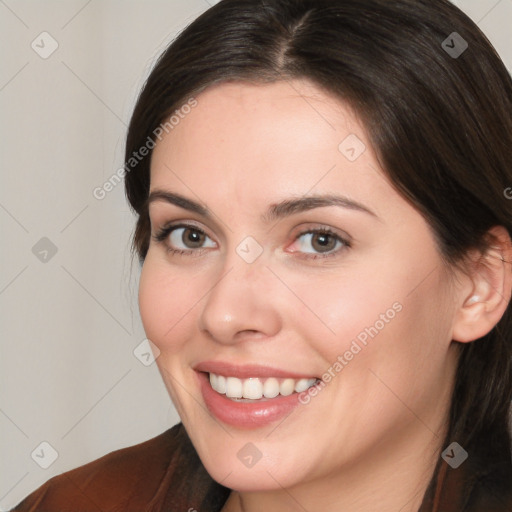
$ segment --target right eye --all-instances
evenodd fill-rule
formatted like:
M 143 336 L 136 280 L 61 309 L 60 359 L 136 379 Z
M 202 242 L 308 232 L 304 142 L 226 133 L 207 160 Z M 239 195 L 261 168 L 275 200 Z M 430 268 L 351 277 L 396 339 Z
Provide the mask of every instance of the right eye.
M 192 253 L 199 252 L 203 249 L 217 246 L 205 232 L 193 225 L 187 224 L 180 224 L 178 225 L 168 225 L 159 230 L 153 237 L 157 242 L 165 244 L 166 248 L 169 253 L 185 255 L 192 255 Z M 209 245 L 204 245 L 207 239 L 210 241 Z

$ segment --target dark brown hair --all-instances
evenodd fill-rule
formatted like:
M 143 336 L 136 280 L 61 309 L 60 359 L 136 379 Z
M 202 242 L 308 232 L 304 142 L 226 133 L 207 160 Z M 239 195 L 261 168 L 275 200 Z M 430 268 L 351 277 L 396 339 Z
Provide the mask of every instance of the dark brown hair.
M 307 79 L 340 100 L 348 103 L 362 120 L 382 166 L 393 186 L 422 214 L 431 227 L 445 262 L 457 265 L 472 247 L 485 252 L 490 243 L 484 235 L 492 226 L 503 225 L 512 234 L 512 203 L 503 192 L 512 185 L 512 82 L 509 73 L 486 37 L 466 15 L 446 0 L 223 0 L 200 16 L 177 37 L 159 59 L 142 90 L 130 123 L 125 154 L 127 162 L 152 136 L 154 130 L 191 97 L 215 83 L 231 80 L 261 83 L 298 78 Z M 460 345 L 460 355 L 446 442 L 457 441 L 468 451 L 479 449 L 479 440 L 486 439 L 486 450 L 510 460 L 510 440 L 508 434 L 508 413 L 512 396 L 512 310 L 510 306 L 497 326 L 480 340 Z M 127 198 L 138 217 L 132 246 L 142 262 L 148 250 L 150 230 L 147 202 L 150 180 L 150 155 L 128 170 L 125 181 Z M 468 47 L 458 55 L 449 49 L 462 49 Z

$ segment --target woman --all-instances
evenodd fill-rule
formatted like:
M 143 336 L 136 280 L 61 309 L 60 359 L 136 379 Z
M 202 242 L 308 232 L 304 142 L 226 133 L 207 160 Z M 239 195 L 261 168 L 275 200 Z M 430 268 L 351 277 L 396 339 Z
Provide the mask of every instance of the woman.
M 142 264 L 139 304 L 145 331 L 155 348 L 159 369 L 182 422 L 154 440 L 115 452 L 49 481 L 14 510 L 259 511 L 284 510 L 466 512 L 512 511 L 512 465 L 508 417 L 512 393 L 511 369 L 512 205 L 509 192 L 512 181 L 512 81 L 502 62 L 475 24 L 446 0 L 222 0 L 187 27 L 162 55 L 141 93 L 129 127 L 126 151 L 126 194 L 138 218 L 133 244 Z

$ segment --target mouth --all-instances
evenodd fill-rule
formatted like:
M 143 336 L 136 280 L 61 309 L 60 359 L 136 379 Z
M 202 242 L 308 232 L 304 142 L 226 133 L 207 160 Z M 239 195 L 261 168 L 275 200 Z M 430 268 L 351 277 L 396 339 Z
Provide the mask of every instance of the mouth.
M 233 401 L 240 402 L 257 402 L 270 400 L 280 396 L 287 396 L 305 391 L 317 383 L 320 380 L 316 378 L 302 378 L 298 379 L 290 378 L 269 377 L 263 378 L 255 377 L 251 377 L 243 379 L 234 376 L 224 375 L 209 372 L 205 372 L 208 376 L 209 382 L 212 389 L 221 395 L 224 395 Z
M 198 380 L 198 385 L 206 407 L 213 416 L 224 423 L 242 429 L 252 429 L 262 427 L 280 421 L 303 403 L 301 399 L 301 394 L 322 380 L 309 374 L 303 374 L 269 366 L 249 364 L 240 365 L 221 361 L 204 361 L 194 367 Z

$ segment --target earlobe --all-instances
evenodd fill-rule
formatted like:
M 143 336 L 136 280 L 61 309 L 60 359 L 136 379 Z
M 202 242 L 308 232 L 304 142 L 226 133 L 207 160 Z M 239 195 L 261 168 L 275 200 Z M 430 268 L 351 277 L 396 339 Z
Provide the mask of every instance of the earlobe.
M 479 254 L 472 259 L 469 275 L 469 286 L 460 292 L 461 304 L 455 316 L 452 334 L 452 340 L 460 342 L 468 342 L 476 340 L 488 334 L 500 320 L 509 305 L 512 292 L 512 271 L 511 267 L 512 253 L 512 247 L 510 237 L 506 229 L 501 226 L 497 226 L 488 231 L 493 240 L 492 246 L 483 254 Z

